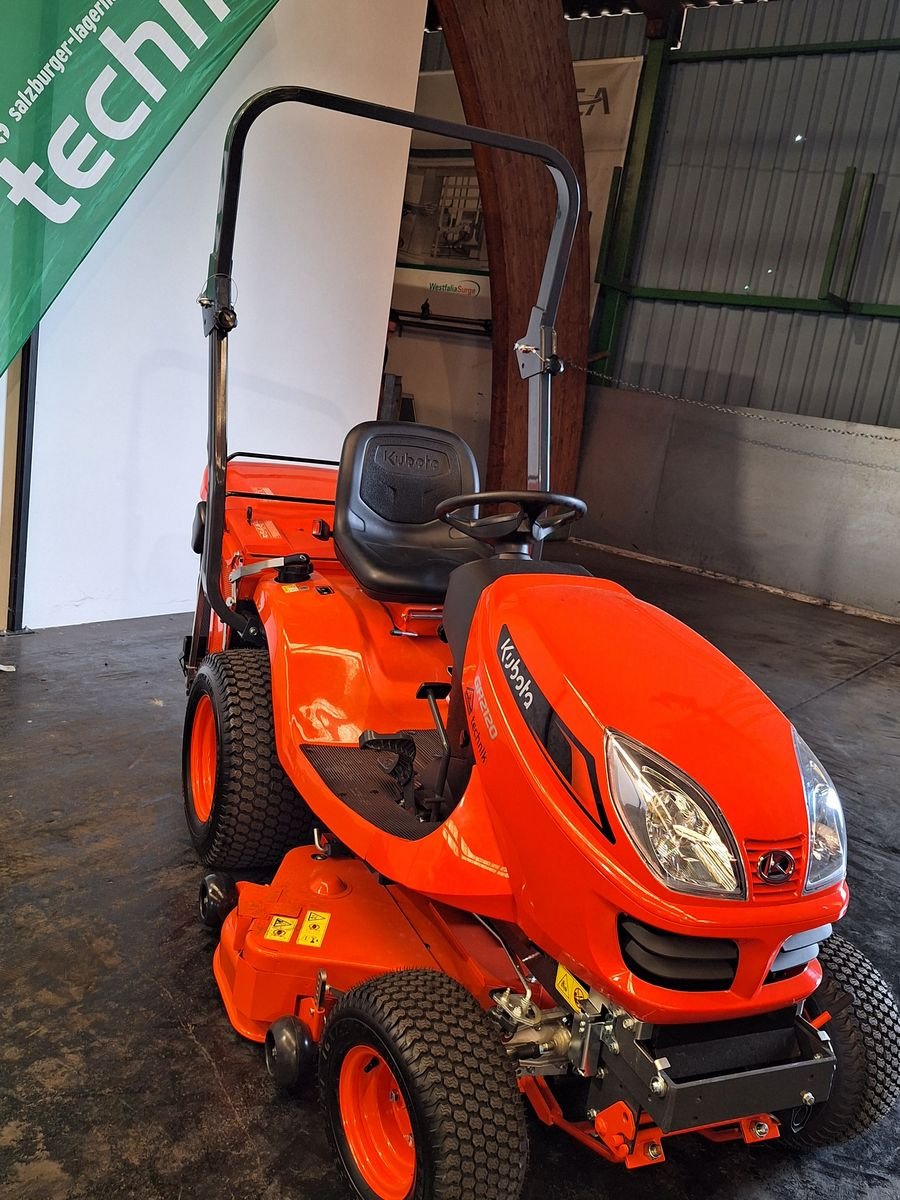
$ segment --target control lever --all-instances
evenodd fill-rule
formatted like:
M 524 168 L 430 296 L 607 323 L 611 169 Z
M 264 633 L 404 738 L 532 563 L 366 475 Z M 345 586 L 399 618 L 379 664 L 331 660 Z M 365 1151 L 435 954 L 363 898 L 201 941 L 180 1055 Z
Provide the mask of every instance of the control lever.
M 434 723 L 440 739 L 442 750 L 441 759 L 435 783 L 435 795 L 432 801 L 426 801 L 432 808 L 432 819 L 436 819 L 443 800 L 451 752 L 449 741 L 443 719 L 437 705 L 438 700 L 446 699 L 450 692 L 452 685 L 447 682 L 422 683 L 416 694 L 416 699 L 425 699 L 428 703 Z

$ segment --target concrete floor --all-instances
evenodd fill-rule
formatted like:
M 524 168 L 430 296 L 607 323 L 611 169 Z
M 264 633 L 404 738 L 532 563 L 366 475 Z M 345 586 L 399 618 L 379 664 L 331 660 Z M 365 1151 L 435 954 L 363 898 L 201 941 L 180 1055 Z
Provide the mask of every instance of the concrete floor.
M 4 1200 L 128 1197 L 146 1200 L 340 1200 L 346 1193 L 332 1165 L 315 1098 L 281 1099 L 269 1086 L 260 1051 L 231 1032 L 209 970 L 213 943 L 194 917 L 198 869 L 188 844 L 180 809 L 179 754 L 184 684 L 176 661 L 188 618 L 174 616 L 57 630 L 0 640 L 0 661 L 18 669 L 0 676 L 0 1192 Z M 788 713 L 830 769 L 845 800 L 851 844 L 850 875 L 854 897 L 845 928 L 897 986 L 900 960 L 896 918 L 900 862 L 898 840 L 900 629 L 672 571 L 575 549 L 588 564 L 684 619 L 736 660 Z M 777 1147 L 714 1146 L 692 1137 L 670 1141 L 666 1165 L 627 1175 L 556 1133 L 533 1126 L 532 1161 L 525 1197 L 561 1200 L 671 1200 L 702 1195 L 736 1200 L 900 1197 L 900 1129 L 896 1117 L 859 1144 L 799 1159 Z

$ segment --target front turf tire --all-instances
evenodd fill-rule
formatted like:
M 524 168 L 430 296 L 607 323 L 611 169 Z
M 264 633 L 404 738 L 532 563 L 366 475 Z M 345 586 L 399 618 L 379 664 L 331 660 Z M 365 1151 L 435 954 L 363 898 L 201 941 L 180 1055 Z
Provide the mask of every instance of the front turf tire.
M 264 650 L 243 649 L 208 655 L 199 666 L 188 697 L 183 737 L 182 772 L 185 815 L 191 839 L 202 864 L 217 870 L 258 869 L 276 865 L 289 849 L 312 842 L 313 816 L 281 766 L 276 750 L 268 653 Z
M 812 1019 L 827 1011 L 832 1016 L 823 1028 L 831 1040 L 837 1062 L 830 1098 L 821 1104 L 780 1113 L 781 1141 L 790 1148 L 808 1150 L 844 1142 L 861 1135 L 889 1113 L 900 1094 L 900 1011 L 890 986 L 867 958 L 840 935 L 834 935 L 820 947 L 819 960 L 824 972 L 821 985 L 806 1003 L 805 1011 Z
M 338 1001 L 327 1022 L 320 1049 L 319 1066 L 320 1090 L 329 1136 L 346 1179 L 359 1200 L 518 1200 L 524 1178 L 528 1153 L 525 1117 L 514 1070 L 495 1028 L 475 1000 L 460 984 L 438 971 L 416 969 L 379 976 L 353 988 Z

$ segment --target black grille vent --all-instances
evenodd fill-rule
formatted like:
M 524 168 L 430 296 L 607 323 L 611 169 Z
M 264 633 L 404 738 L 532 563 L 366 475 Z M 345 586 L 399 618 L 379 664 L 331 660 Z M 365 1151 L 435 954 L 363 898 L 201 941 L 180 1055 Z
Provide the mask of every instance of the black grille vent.
M 638 978 L 660 987 L 690 991 L 708 991 L 727 990 L 734 981 L 738 960 L 738 947 L 732 940 L 693 937 L 674 934 L 648 926 L 632 918 L 621 916 L 619 920 L 620 947 L 625 964 Z

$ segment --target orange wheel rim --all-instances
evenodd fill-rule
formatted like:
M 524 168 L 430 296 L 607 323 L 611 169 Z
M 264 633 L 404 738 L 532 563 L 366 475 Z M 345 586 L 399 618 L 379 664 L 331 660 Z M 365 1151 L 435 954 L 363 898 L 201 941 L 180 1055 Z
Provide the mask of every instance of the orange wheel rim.
M 366 1044 L 350 1048 L 342 1063 L 339 1082 L 339 1102 L 345 1138 L 356 1166 L 364 1181 L 381 1200 L 404 1200 L 412 1190 L 416 1171 L 416 1156 L 410 1116 L 395 1075 L 381 1054 Z
M 215 715 L 210 697 L 204 693 L 200 699 L 195 710 L 191 732 L 190 755 L 190 782 L 192 803 L 197 819 L 204 824 L 211 814 L 216 777 L 217 757 Z

